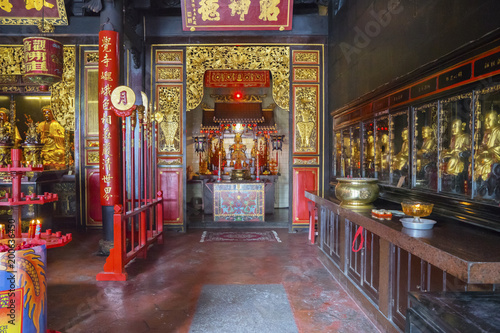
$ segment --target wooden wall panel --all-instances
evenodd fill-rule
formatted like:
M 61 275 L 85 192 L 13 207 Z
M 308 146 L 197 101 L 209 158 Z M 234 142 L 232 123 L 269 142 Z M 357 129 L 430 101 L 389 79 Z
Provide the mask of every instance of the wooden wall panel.
M 305 191 L 317 191 L 319 188 L 319 167 L 303 167 L 301 168 L 293 168 L 293 225 L 302 225 L 309 226 L 309 214 L 307 202 L 309 200 L 305 198 Z
M 174 226 L 183 226 L 183 168 L 159 168 L 159 188 L 163 193 L 163 203 L 164 215 L 163 219 L 165 225 Z
M 86 169 L 86 202 L 87 216 L 86 225 L 89 227 L 102 227 L 102 210 L 100 200 L 100 176 L 99 169 Z

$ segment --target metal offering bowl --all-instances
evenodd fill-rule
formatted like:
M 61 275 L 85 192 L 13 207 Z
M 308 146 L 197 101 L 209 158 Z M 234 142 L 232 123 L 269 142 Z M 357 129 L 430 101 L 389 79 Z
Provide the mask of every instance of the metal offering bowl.
M 378 179 L 374 178 L 337 178 L 338 184 L 336 185 L 335 192 L 336 197 L 341 201 L 341 206 L 349 208 L 360 209 L 370 208 L 372 207 L 371 203 L 377 199 L 379 192 Z
M 432 212 L 432 210 L 434 205 L 435 204 L 418 201 L 404 201 L 400 204 L 402 205 L 402 209 L 405 214 L 409 216 L 413 216 L 414 218 L 414 222 L 416 223 L 420 221 L 420 217 L 429 216 Z

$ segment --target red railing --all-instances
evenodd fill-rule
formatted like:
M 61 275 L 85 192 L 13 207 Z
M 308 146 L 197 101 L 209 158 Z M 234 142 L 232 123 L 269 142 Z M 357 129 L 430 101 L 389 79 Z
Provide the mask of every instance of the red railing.
M 122 163 L 123 185 L 123 203 L 114 207 L 113 227 L 114 241 L 114 246 L 111 250 L 104 266 L 104 271 L 96 275 L 97 281 L 124 281 L 128 277 L 124 267 L 135 257 L 146 258 L 147 248 L 154 242 L 163 244 L 163 199 L 161 191 L 156 192 L 157 169 L 156 167 L 157 125 L 154 120 L 144 107 L 137 107 L 139 125 L 136 130 L 136 113 L 134 112 L 129 116 L 122 116 L 122 141 L 124 145 Z

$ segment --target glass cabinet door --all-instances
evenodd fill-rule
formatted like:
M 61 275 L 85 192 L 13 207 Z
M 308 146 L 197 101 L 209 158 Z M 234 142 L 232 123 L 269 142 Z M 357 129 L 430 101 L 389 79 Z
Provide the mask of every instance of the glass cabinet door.
M 389 183 L 390 177 L 390 166 L 389 168 L 390 160 L 389 133 L 389 121 L 388 117 L 384 117 L 376 120 L 375 123 L 375 170 L 376 176 L 381 183 Z
M 363 177 L 372 178 L 376 177 L 375 174 L 375 145 L 374 122 L 368 122 L 363 124 Z
M 342 177 L 350 177 L 352 176 L 351 171 L 352 147 L 351 149 L 351 135 L 349 127 L 348 129 L 343 129 L 341 133 L 342 140 L 341 171 Z
M 463 95 L 454 97 L 440 101 L 441 105 L 440 128 L 440 140 L 439 144 L 440 150 L 440 187 L 442 192 L 461 195 L 470 194 L 471 186 L 471 172 L 470 167 L 472 142 L 471 137 L 471 108 L 472 94 L 465 94 Z
M 391 169 L 391 184 L 400 187 L 407 187 L 409 182 L 408 178 L 409 170 L 409 156 L 410 148 L 409 141 L 408 114 L 407 110 L 393 114 L 391 117 L 391 141 L 390 139 L 391 147 L 391 161 L 390 165 Z
M 361 133 L 360 126 L 354 126 L 351 131 L 352 136 L 351 145 L 351 153 L 352 159 L 351 163 L 352 171 L 352 177 L 361 177 Z
M 500 86 L 496 86 L 485 89 L 479 93 L 475 105 L 475 115 L 474 160 L 473 178 L 475 182 L 475 196 L 479 199 L 500 201 Z
M 341 131 L 336 131 L 334 135 L 334 142 L 333 147 L 335 147 L 333 153 L 333 161 L 334 159 L 333 166 L 333 175 L 336 177 L 342 177 L 342 166 L 341 168 L 342 162 L 342 148 Z
M 437 166 L 437 152 L 438 146 L 437 142 L 438 132 L 438 103 L 436 102 L 413 108 L 414 126 L 413 155 L 413 170 L 412 174 L 414 178 L 414 188 L 437 190 L 438 177 Z

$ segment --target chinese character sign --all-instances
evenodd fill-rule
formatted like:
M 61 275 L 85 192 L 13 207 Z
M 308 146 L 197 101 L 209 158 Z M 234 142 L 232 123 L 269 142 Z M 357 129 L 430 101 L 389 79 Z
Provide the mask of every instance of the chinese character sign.
M 37 25 L 42 20 L 53 25 L 68 25 L 68 22 L 65 7 L 64 0 L 26 0 L 22 1 L 16 0 L 0 0 L 0 25 Z
M 207 30 L 217 31 L 228 30 L 291 30 L 292 26 L 292 18 L 293 0 L 182 0 L 181 3 L 183 27 L 184 31 Z
M 112 206 L 120 203 L 121 183 L 120 162 L 119 129 L 118 118 L 114 113 L 111 106 L 111 93 L 119 84 L 119 36 L 117 32 L 111 31 L 100 31 L 99 36 L 99 69 L 98 76 L 99 124 L 100 179 L 100 189 L 101 205 L 106 206 Z

